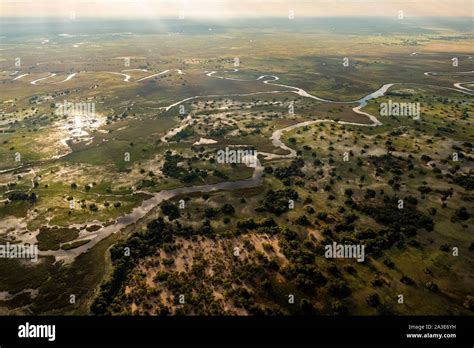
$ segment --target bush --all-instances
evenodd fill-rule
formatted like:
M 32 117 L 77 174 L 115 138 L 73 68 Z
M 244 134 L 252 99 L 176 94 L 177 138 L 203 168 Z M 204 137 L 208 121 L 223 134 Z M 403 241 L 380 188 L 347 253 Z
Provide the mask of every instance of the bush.
M 437 284 L 433 283 L 435 282 L 430 281 L 428 282 L 427 282 L 425 286 L 426 286 L 426 288 L 433 292 L 438 292 L 439 288 L 438 288 Z
M 350 288 L 343 282 L 339 280 L 335 280 L 337 281 L 331 281 L 328 285 L 328 290 L 331 295 L 337 298 L 343 298 L 348 296 L 352 293 L 351 292 Z
M 370 307 L 376 307 L 380 305 L 380 301 L 379 296 L 377 293 L 372 293 L 374 294 L 369 295 L 366 300 Z
M 225 205 L 221 208 L 221 212 L 225 214 L 230 215 L 235 213 L 235 208 L 230 204 L 223 204 Z
M 171 221 L 180 217 L 180 212 L 178 206 L 177 206 L 173 203 L 169 201 L 164 201 L 161 205 L 161 210 L 168 218 Z
M 300 302 L 300 308 L 302 313 L 306 315 L 314 314 L 315 310 L 312 304 L 306 299 L 302 299 Z
M 445 252 L 449 252 L 449 248 L 450 248 L 448 244 L 442 244 L 439 248 L 440 250 Z
M 348 313 L 348 309 L 346 305 L 340 301 L 338 300 L 337 300 L 332 303 L 332 309 L 335 315 L 343 315 Z

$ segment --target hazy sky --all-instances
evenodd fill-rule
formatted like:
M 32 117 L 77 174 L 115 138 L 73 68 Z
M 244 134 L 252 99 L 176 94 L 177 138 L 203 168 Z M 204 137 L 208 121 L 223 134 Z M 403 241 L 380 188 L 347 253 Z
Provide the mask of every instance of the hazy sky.
M 68 18 L 73 16 L 77 18 L 84 17 L 179 17 L 180 13 L 186 18 L 207 18 L 222 19 L 236 17 L 288 17 L 290 11 L 294 12 L 295 17 L 302 16 L 382 16 L 397 17 L 399 10 L 403 11 L 405 17 L 416 16 L 473 16 L 473 0 L 94 0 L 0 0 L 0 16 L 7 17 L 17 16 L 34 17 L 61 17 Z

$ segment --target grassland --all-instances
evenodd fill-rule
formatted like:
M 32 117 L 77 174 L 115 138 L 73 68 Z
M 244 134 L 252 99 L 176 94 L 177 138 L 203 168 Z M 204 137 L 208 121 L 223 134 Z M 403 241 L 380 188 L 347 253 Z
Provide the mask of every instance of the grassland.
M 58 35 L 38 48 L 38 37 L 33 33 L 19 43 L 9 38 L 2 43 L 0 117 L 0 240 L 15 243 L 37 243 L 40 250 L 59 257 L 42 255 L 38 264 L 0 258 L 0 293 L 0 313 L 15 314 L 198 314 L 435 314 L 472 314 L 473 259 L 472 250 L 472 138 L 473 97 L 453 85 L 472 80 L 473 61 L 470 32 L 451 28 L 444 30 L 400 26 L 383 36 L 364 30 L 357 34 L 326 30 L 310 23 L 299 28 L 246 27 L 203 29 L 180 27 L 181 32 L 154 32 L 148 35 L 90 35 L 85 44 L 80 37 Z M 90 242 L 101 230 L 144 206 L 147 200 L 165 190 L 250 179 L 254 168 L 215 162 L 217 150 L 241 146 L 256 150 L 265 169 L 260 185 L 246 189 L 177 195 L 169 201 L 179 216 L 172 217 L 162 203 L 134 222 L 94 244 Z M 324 258 L 323 246 L 334 241 L 368 244 L 366 262 Z M 380 104 L 390 102 L 420 102 L 421 119 L 380 115 Z M 262 154 L 288 155 L 269 138 L 278 130 L 304 121 L 327 120 L 283 133 L 281 140 L 296 152 L 297 157 L 267 160 Z M 56 114 L 56 102 L 94 103 L 96 113 L 92 119 Z M 373 128 L 365 115 L 354 112 L 358 100 L 389 83 L 395 83 L 384 96 L 370 100 L 362 111 L 377 117 L 383 124 Z M 393 199 L 404 199 L 408 205 L 403 211 L 394 210 Z M 133 256 L 126 260 L 120 251 L 129 246 Z M 294 207 L 287 208 L 288 197 L 297 194 Z M 297 94 L 299 89 L 330 102 Z M 22 57 L 21 69 L 13 65 L 14 57 Z M 452 67 L 452 57 L 459 57 L 459 67 Z M 125 66 L 123 57 L 131 57 L 130 66 Z M 179 303 L 179 295 L 185 295 L 186 304 Z M 238 71 L 234 71 L 235 58 L 239 58 Z M 85 246 L 86 253 L 73 254 Z M 396 302 L 401 293 L 405 303 Z M 337 120 L 361 125 L 340 124 Z

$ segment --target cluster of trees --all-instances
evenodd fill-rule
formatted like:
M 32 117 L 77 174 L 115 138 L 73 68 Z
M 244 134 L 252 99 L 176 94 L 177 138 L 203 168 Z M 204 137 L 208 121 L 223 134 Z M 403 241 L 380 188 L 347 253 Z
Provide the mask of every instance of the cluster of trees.
M 303 177 L 305 176 L 301 169 L 304 167 L 304 160 L 299 157 L 292 161 L 288 167 L 279 167 L 273 170 L 272 166 L 265 169 L 267 173 L 273 173 L 274 176 L 282 181 L 285 186 L 290 186 L 295 182 L 291 178 L 298 177 Z
M 114 308 L 120 307 L 120 303 L 116 303 L 118 294 L 123 292 L 124 285 L 134 267 L 140 259 L 156 253 L 156 248 L 165 243 L 171 243 L 174 237 L 175 231 L 172 225 L 166 222 L 160 217 L 147 225 L 146 232 L 139 231 L 132 234 L 129 238 L 114 245 L 110 250 L 111 258 L 114 268 L 110 279 L 101 285 L 99 293 L 91 305 L 91 313 L 99 315 L 113 314 Z M 130 253 L 125 252 L 128 249 Z
M 469 191 L 470 191 L 474 190 L 474 177 L 469 175 L 458 175 L 453 178 L 453 182 L 458 185 L 464 188 Z
M 271 218 L 264 219 L 260 221 L 255 221 L 254 219 L 250 218 L 251 219 L 242 220 L 238 221 L 237 226 L 240 231 L 256 230 L 260 233 L 268 233 L 272 235 L 278 233 L 280 229 L 275 230 L 271 229 L 277 227 L 277 223 Z
M 390 154 L 386 154 L 379 156 L 371 156 L 370 159 L 372 163 L 376 166 L 376 174 L 379 175 L 385 172 L 390 172 L 396 175 L 401 175 L 404 168 L 410 165 L 411 161 L 408 161 L 402 157 L 396 157 Z
M 329 282 L 327 286 L 328 292 L 331 296 L 338 298 L 343 298 L 347 297 L 351 294 L 351 290 L 347 285 L 346 283 L 341 280 L 333 280 Z
M 341 243 L 346 244 L 356 244 L 365 245 L 366 249 L 365 250 L 366 254 L 369 254 L 375 256 L 380 256 L 383 250 L 389 249 L 391 247 L 396 243 L 403 243 L 404 237 L 401 233 L 396 231 L 392 229 L 384 229 L 377 232 L 371 229 L 364 229 L 366 230 L 356 231 L 349 235 L 343 235 L 340 240 Z
M 160 207 L 163 214 L 167 216 L 170 221 L 177 219 L 181 216 L 179 208 L 177 205 L 170 201 L 167 200 L 162 203 Z
M 256 209 L 258 211 L 267 211 L 273 213 L 278 216 L 282 214 L 290 209 L 290 200 L 295 201 L 298 199 L 299 195 L 295 190 L 287 188 L 289 189 L 273 191 L 275 190 L 270 190 L 266 192 L 263 204 L 263 206 Z
M 180 142 L 182 140 L 194 135 L 194 128 L 190 125 L 189 125 L 170 138 L 169 140 L 172 141 Z
M 279 238 L 279 245 L 283 254 L 288 258 L 289 264 L 282 270 L 284 275 L 289 279 L 294 281 L 299 288 L 304 291 L 311 292 L 316 285 L 321 285 L 325 284 L 327 280 L 321 272 L 317 268 L 314 261 L 316 255 L 314 251 L 307 248 L 299 239 L 296 233 L 286 228 L 280 229 Z
M 208 174 L 206 170 L 201 170 L 197 168 L 193 169 L 191 168 L 181 167 L 177 164 L 184 160 L 183 156 L 177 155 L 173 155 L 169 150 L 165 154 L 165 160 L 162 169 L 163 174 L 169 177 L 175 178 L 180 180 L 185 183 L 189 183 L 201 177 L 207 177 Z
M 212 292 L 212 288 L 208 286 L 209 279 L 203 271 L 208 262 L 199 255 L 197 255 L 191 268 L 188 272 L 159 272 L 156 276 L 154 280 L 160 283 L 160 288 L 164 285 L 174 295 L 174 304 L 176 307 L 176 314 L 181 315 L 189 314 L 206 315 L 221 315 L 225 314 L 224 309 L 221 303 L 215 300 Z M 178 294 L 185 297 L 185 304 L 180 303 Z M 144 298 L 139 299 L 143 301 Z
M 13 202 L 16 201 L 28 201 L 33 204 L 36 203 L 37 199 L 37 197 L 35 193 L 33 192 L 30 194 L 22 192 L 12 192 L 14 193 L 10 193 L 8 196 L 9 201 Z
M 236 129 L 238 127 L 234 126 L 224 126 L 226 127 L 222 127 L 211 129 L 209 132 L 209 136 L 212 137 L 222 137 L 224 136 L 231 131 Z
M 456 210 L 452 218 L 451 219 L 452 222 L 455 222 L 459 220 L 464 221 L 468 220 L 471 216 L 471 214 L 467 209 L 466 207 L 461 207 L 457 210 Z
M 365 202 L 354 205 L 354 208 L 374 218 L 378 222 L 391 228 L 399 232 L 403 232 L 409 236 L 415 235 L 419 229 L 425 229 L 431 232 L 434 228 L 434 223 L 431 217 L 425 215 L 417 210 L 416 207 L 417 202 L 416 198 L 408 196 L 404 200 L 405 206 L 402 210 L 398 208 L 398 198 L 394 197 L 391 198 L 386 196 L 382 203 L 374 204 L 369 202 Z
M 168 150 L 165 154 L 165 160 L 162 169 L 163 174 L 169 177 L 176 178 L 180 178 L 183 174 L 183 168 L 178 166 L 178 163 L 182 161 L 183 157 L 179 155 L 174 155 L 169 151 Z
M 207 218 L 211 218 L 215 217 L 221 213 L 225 215 L 232 215 L 235 213 L 235 209 L 231 204 L 225 203 L 220 209 L 218 208 L 207 208 L 205 211 L 205 215 Z

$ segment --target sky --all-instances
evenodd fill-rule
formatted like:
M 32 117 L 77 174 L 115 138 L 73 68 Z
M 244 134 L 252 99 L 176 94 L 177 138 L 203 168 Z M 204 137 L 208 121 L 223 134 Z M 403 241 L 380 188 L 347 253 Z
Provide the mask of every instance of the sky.
M 467 16 L 473 16 L 474 0 L 0 0 L 0 17 L 48 17 L 79 18 L 84 17 L 115 18 L 119 17 L 130 18 L 153 18 L 168 17 L 197 19 L 202 18 L 222 19 L 246 17 L 288 17 L 291 11 L 295 18 L 300 17 L 368 16 L 384 16 L 396 18 L 402 10 L 404 18 L 436 16 L 440 17 Z

